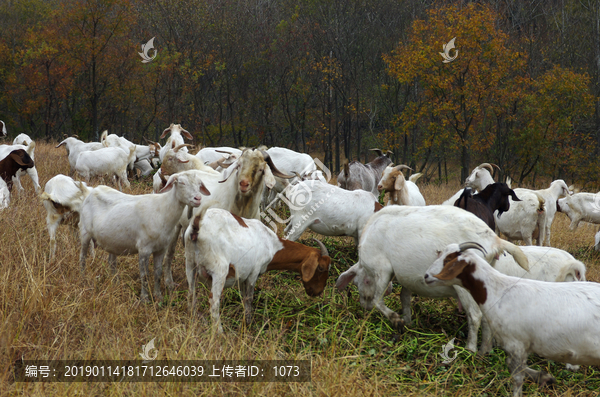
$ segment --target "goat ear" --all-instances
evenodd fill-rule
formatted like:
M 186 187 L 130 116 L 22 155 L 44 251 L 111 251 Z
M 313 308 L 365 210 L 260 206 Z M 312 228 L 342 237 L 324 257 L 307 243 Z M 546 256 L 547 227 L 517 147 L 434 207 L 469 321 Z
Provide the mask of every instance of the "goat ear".
M 210 192 L 202 182 L 200 184 L 200 189 L 199 189 L 201 194 L 208 196 L 211 194 Z
M 193 140 L 193 136 L 186 130 L 182 128 L 181 131 L 182 135 L 189 140 Z
M 318 255 L 314 252 L 307 256 L 300 266 L 301 270 L 302 278 L 302 282 L 306 282 L 310 281 L 313 277 L 318 266 Z
M 517 197 L 515 192 L 511 188 L 510 193 L 510 195 L 514 202 L 515 201 L 523 201 Z
M 442 270 L 439 274 L 433 276 L 440 280 L 451 280 L 457 277 L 469 263 L 464 260 L 458 260 L 458 258 L 455 258 L 448 262 L 444 261 L 444 266 Z
M 345 272 L 341 274 L 338 278 L 336 282 L 336 288 L 340 291 L 344 290 L 351 281 L 353 280 L 356 275 L 356 270 L 352 269 L 350 269 Z
M 165 186 L 161 189 L 159 193 L 162 193 L 167 192 L 170 190 L 171 190 L 178 178 L 176 174 L 170 176 Z
M 22 166 L 26 166 L 29 164 L 24 162 L 22 156 L 21 156 L 17 153 L 12 152 L 10 155 L 10 156 L 18 165 Z
M 167 133 L 171 131 L 171 127 L 170 127 L 166 129 L 165 129 L 159 138 L 159 139 L 163 139 L 167 134 Z
M 267 165 L 266 164 L 264 171 L 264 182 L 266 186 L 270 189 L 272 189 L 276 183 L 275 177 L 274 176 L 269 166 Z
M 401 171 L 398 171 L 398 175 L 396 177 L 394 185 L 395 190 L 401 190 L 404 186 L 405 183 L 404 176 Z

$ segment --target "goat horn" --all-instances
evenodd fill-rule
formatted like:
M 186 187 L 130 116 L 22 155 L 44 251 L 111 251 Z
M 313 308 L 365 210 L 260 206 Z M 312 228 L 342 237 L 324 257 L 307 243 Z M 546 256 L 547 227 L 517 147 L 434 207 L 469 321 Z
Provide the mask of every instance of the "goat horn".
M 220 181 L 218 181 L 218 183 L 222 183 L 226 182 L 233 173 L 239 166 L 241 164 L 237 163 L 236 164 L 232 169 L 230 173 L 224 180 Z
M 414 171 L 413 169 L 408 166 L 404 165 L 399 165 L 393 168 L 398 171 L 399 171 L 403 169 L 407 169 L 413 171 Z
M 315 238 L 311 238 L 320 246 L 321 251 L 321 255 L 324 256 L 329 256 L 329 255 L 328 251 L 325 245 L 319 240 Z
M 382 156 L 383 154 L 382 150 L 377 148 L 372 148 L 374 149 L 368 149 L 371 151 L 375 151 L 378 156 Z
M 215 152 L 229 154 L 231 154 L 229 155 L 233 154 L 233 153 L 229 151 L 217 150 L 215 148 Z
M 464 252 L 466 250 L 471 248 L 480 250 L 484 255 L 487 255 L 487 252 L 484 247 L 480 244 L 476 242 L 466 242 L 459 245 L 460 252 Z
M 162 170 L 159 174 L 159 176 L 162 182 L 166 185 L 167 181 L 164 176 L 162 172 Z
M 182 144 L 180 145 L 179 145 L 174 148 L 173 147 L 173 151 L 176 153 L 183 147 L 187 147 L 185 146 L 190 147 L 194 145 L 188 144 Z
M 265 151 L 260 151 L 263 155 L 264 159 L 270 167 L 272 174 L 281 178 L 288 179 L 294 178 L 294 176 L 290 175 L 283 174 L 282 172 L 277 169 L 272 160 L 269 154 Z
M 478 168 L 485 168 L 489 169 L 490 173 L 493 173 L 494 170 L 493 170 L 492 166 L 496 167 L 499 171 L 500 169 L 500 167 L 496 166 L 498 165 L 487 163 L 483 163 L 479 165 Z

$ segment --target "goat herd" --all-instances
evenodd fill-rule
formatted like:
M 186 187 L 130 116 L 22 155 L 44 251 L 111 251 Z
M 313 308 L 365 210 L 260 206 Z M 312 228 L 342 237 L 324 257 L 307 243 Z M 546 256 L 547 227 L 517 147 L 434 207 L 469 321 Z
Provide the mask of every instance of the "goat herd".
M 490 352 L 493 338 L 505 349 L 514 384 L 514 395 L 521 395 L 525 375 L 542 385 L 555 380 L 550 374 L 528 368 L 526 362 L 529 352 L 564 363 L 576 370 L 578 365 L 600 365 L 600 284 L 585 281 L 586 266 L 563 250 L 549 247 L 551 225 L 557 210 L 569 215 L 574 230 L 581 221 L 600 224 L 600 196 L 589 193 L 572 193 L 563 180 L 556 180 L 545 190 L 511 189 L 508 183 L 494 183 L 492 165 L 485 163 L 475 168 L 466 181 L 467 189 L 459 191 L 442 205 L 427 206 L 416 184 L 419 174 L 404 178 L 405 165 L 392 166 L 389 154 L 376 149 L 378 157 L 366 165 L 355 161 L 345 166 L 337 178 L 338 187 L 328 183 L 310 156 L 282 148 L 259 149 L 205 148 L 191 156 L 183 139 L 193 137 L 178 124 L 173 124 L 162 133 L 161 139 L 168 136 L 165 146 L 147 140 L 147 145 L 135 145 L 124 138 L 104 132 L 100 142 L 84 143 L 76 137 L 68 137 L 57 145 L 66 148 L 72 175 L 79 174 L 85 183 L 60 174 L 47 181 L 41 199 L 46 210 L 51 258 L 57 254 L 56 233 L 61 222 L 78 226 L 81 240 L 80 265 L 84 272 L 87 253 L 92 244 L 108 251 L 111 270 L 116 271 L 117 256 L 138 253 L 142 300 L 149 300 L 147 277 L 150 254 L 154 261 L 154 301 L 162 300 L 160 281 L 163 276 L 170 291 L 174 288 L 171 265 L 180 234 L 184 240 L 189 309 L 195 311 L 197 279 L 210 285 L 210 310 L 214 326 L 222 332 L 219 305 L 223 288 L 237 285 L 242 293 L 246 322 L 251 322 L 254 287 L 259 275 L 270 270 L 289 270 L 299 273 L 308 296 L 319 296 L 325 288 L 331 259 L 324 244 L 315 239 L 318 249 L 294 242 L 308 229 L 325 236 L 353 236 L 358 246 L 359 261 L 338 277 L 336 286 L 341 291 L 352 281 L 358 288 L 361 305 L 368 310 L 376 307 L 398 328 L 411 323 L 410 297 L 412 293 L 428 297 L 455 297 L 469 318 L 467 348 L 477 352 L 477 331 L 482 326 L 482 343 L 478 351 L 483 354 Z M 8 207 L 13 183 L 21 190 L 20 176 L 30 175 L 37 192 L 40 188 L 34 161 L 35 143 L 23 133 L 10 145 L 0 145 L 0 208 Z M 129 185 L 126 171 L 139 169 L 142 175 L 150 174 L 158 161 L 162 164 L 153 179 L 154 194 L 130 195 L 103 185 L 88 186 L 91 176 L 113 176 L 119 188 Z M 291 216 L 283 240 L 259 219 L 279 198 L 289 206 Z M 401 285 L 402 316 L 385 306 L 383 298 L 393 281 Z M 385 209 L 376 198 L 382 190 L 390 194 Z M 496 230 L 511 240 L 523 240 L 526 245 L 520 247 L 497 236 Z M 596 236 L 596 250 L 600 250 L 600 232 Z

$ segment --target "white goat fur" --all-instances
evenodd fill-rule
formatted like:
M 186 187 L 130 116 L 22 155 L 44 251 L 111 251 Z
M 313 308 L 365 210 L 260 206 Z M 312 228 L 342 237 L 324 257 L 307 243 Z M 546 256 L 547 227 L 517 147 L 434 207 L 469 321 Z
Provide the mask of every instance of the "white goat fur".
M 595 236 L 595 246 L 594 246 L 596 251 L 600 251 L 600 231 L 598 231 Z
M 40 196 L 47 213 L 46 221 L 48 231 L 50 238 L 50 259 L 55 257 L 57 244 L 56 239 L 56 233 L 60 224 L 69 223 L 74 227 L 78 227 L 79 217 L 79 213 L 84 200 L 92 189 L 83 182 L 76 182 L 71 178 L 62 174 L 58 174 L 52 178 L 45 184 L 44 191 Z M 86 185 L 86 189 L 80 189 L 80 184 Z
M 388 166 L 384 171 L 381 179 L 378 185 L 378 189 L 380 192 L 387 187 L 394 186 L 389 190 L 386 189 L 386 193 L 389 193 L 389 197 L 386 205 L 402 205 L 425 206 L 426 203 L 424 198 L 415 182 L 423 175 L 419 173 L 412 175 L 407 181 L 400 170 L 393 166 Z
M 527 375 L 541 384 L 554 380 L 551 375 L 528 368 L 526 364 L 529 353 L 534 353 L 551 360 L 584 365 L 600 365 L 600 359 L 600 300 L 600 284 L 591 282 L 573 283 L 552 283 L 509 276 L 500 273 L 474 252 L 469 251 L 463 252 L 454 260 L 444 265 L 446 255 L 461 251 L 456 243 L 445 248 L 439 259 L 435 261 L 425 275 L 425 280 L 432 285 L 441 286 L 463 285 L 456 275 L 482 283 L 479 289 L 471 284 L 470 290 L 485 316 L 494 336 L 507 353 L 507 363 L 514 381 L 513 396 L 521 396 L 524 377 Z
M 85 151 L 80 153 L 75 168 L 78 173 L 89 183 L 91 177 L 107 175 L 115 176 L 119 190 L 122 190 L 122 183 L 129 188 L 130 186 L 127 176 L 127 167 L 135 158 L 135 146 L 129 147 L 129 155 L 120 148 L 116 147 L 107 147 L 93 151 Z
M 165 138 L 166 134 L 170 132 L 170 135 L 165 144 L 159 151 L 159 157 L 162 163 L 164 157 L 168 151 L 176 147 L 184 144 L 184 137 L 189 140 L 193 140 L 192 136 L 189 132 L 182 128 L 180 124 L 172 124 L 168 128 L 164 130 L 159 139 Z M 187 147 L 183 147 L 182 149 L 185 153 L 188 151 Z
M 570 196 L 567 196 L 558 200 L 558 210 L 566 214 L 571 221 L 570 230 L 576 230 L 582 221 L 596 224 L 600 224 L 600 193 L 577 193 Z
M 2 123 L 2 127 L 0 131 L 0 132 L 2 135 L 3 136 L 7 136 L 7 131 L 5 123 L 1 120 L 0 121 L 1 125 Z
M 494 268 L 504 274 L 512 276 L 551 282 L 561 282 L 586 281 L 586 268 L 584 264 L 565 251 L 560 249 L 549 247 L 527 246 L 521 246 L 520 249 L 524 252 L 528 259 L 529 265 L 529 271 L 525 270 L 517 264 L 512 256 L 506 254 L 500 255 L 499 259 L 492 264 Z
M 527 258 L 518 247 L 500 238 L 488 227 L 486 223 L 473 214 L 456 207 L 440 206 L 387 206 L 372 216 L 363 230 L 359 245 L 359 262 L 340 275 L 336 283 L 338 289 L 343 289 L 351 280 L 359 289 L 361 306 L 368 310 L 376 307 L 396 326 L 403 324 L 400 316 L 385 305 L 382 298 L 389 283 L 394 278 L 402 287 L 401 298 L 404 323 L 408 325 L 411 321 L 410 298 L 412 293 L 423 296 L 437 298 L 450 297 L 459 298 L 468 316 L 469 333 L 466 348 L 477 352 L 477 333 L 482 317 L 481 312 L 467 291 L 459 287 L 430 288 L 425 285 L 423 277 L 428 267 L 437 258 L 438 252 L 442 250 L 449 244 L 455 242 L 476 241 L 486 248 L 490 255 L 495 256 L 505 250 L 514 256 L 519 264 L 526 269 L 528 263 Z M 491 336 L 484 325 L 482 351 L 486 352 L 491 350 Z
M 64 145 L 67 151 L 68 159 L 70 167 L 70 175 L 73 175 L 76 169 L 76 164 L 80 153 L 84 151 L 93 151 L 104 148 L 103 144 L 99 142 L 92 142 L 86 143 L 74 137 L 68 137 L 59 143 L 56 147 L 57 148 Z
M 20 169 L 12 179 L 14 183 L 20 191 L 24 190 L 20 182 L 20 178 L 25 175 L 29 175 L 34 185 L 35 192 L 39 192 L 41 188 L 39 184 L 39 179 L 37 170 L 35 166 L 35 160 L 34 162 L 34 167 L 24 170 Z M 33 161 L 34 159 L 35 142 L 32 141 L 30 144 L 26 145 L 19 144 L 7 145 L 0 145 L 0 161 L 6 157 L 13 151 L 18 149 L 22 149 L 26 151 Z
M 1 177 L 0 180 L 0 210 L 8 207 L 10 203 L 10 192 L 6 183 Z
M 289 207 L 291 215 L 289 222 L 284 231 L 286 238 L 295 242 L 307 228 L 317 233 L 327 236 L 350 236 L 359 239 L 363 228 L 371 216 L 378 210 L 382 208 L 377 199 L 371 192 L 363 190 L 355 190 L 351 191 L 317 180 L 306 180 L 298 183 L 287 190 L 285 202 Z
M 177 223 L 185 206 L 198 207 L 202 201 L 201 194 L 209 194 L 201 180 L 201 171 L 186 171 L 170 177 L 164 189 L 165 193 L 160 194 L 128 195 L 105 186 L 96 187 L 84 201 L 80 214 L 81 253 L 80 262 L 82 273 L 85 269 L 85 261 L 89 244 L 92 239 L 109 253 L 109 262 L 113 271 L 116 271 L 116 256 L 139 253 L 139 264 L 142 283 L 141 294 L 142 300 L 148 300 L 147 283 L 148 261 L 152 253 L 154 260 L 154 300 L 161 300 L 160 282 L 162 271 L 162 261 L 173 235 Z M 172 277 L 167 286 L 172 289 Z
M 254 291 L 254 287 L 259 276 L 264 273 L 277 251 L 283 249 L 283 245 L 275 233 L 258 219 L 242 219 L 247 227 L 242 226 L 229 211 L 215 208 L 210 208 L 204 213 L 200 222 L 197 240 L 194 244 L 189 238 L 192 231 L 192 224 L 188 227 L 185 234 L 186 248 L 186 270 L 188 285 L 188 294 L 190 307 L 193 311 L 196 306 L 196 276 L 204 283 L 208 283 L 208 277 L 212 278 L 210 305 L 211 316 L 214 324 L 222 333 L 222 327 L 220 321 L 220 299 L 223 289 L 231 287 L 238 283 L 242 294 L 247 320 L 252 315 L 251 306 Z M 235 267 L 235 277 L 227 277 L 230 270 L 230 264 Z M 187 249 L 188 246 L 193 246 L 195 249 Z
M 209 163 L 213 163 L 217 161 L 222 159 L 225 154 L 231 154 L 238 158 L 242 155 L 242 150 L 236 148 L 228 147 L 205 147 L 199 151 L 195 156 L 201 159 L 204 164 Z M 228 153 L 222 153 L 226 151 Z
M 22 145 L 27 146 L 33 141 L 27 134 L 21 133 L 13 140 L 13 145 Z

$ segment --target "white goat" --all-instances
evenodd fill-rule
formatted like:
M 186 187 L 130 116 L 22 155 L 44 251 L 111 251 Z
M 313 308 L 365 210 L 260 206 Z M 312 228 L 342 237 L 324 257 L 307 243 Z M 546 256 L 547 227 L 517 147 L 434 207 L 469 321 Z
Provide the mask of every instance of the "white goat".
M 186 270 L 189 288 L 188 297 L 190 310 L 194 312 L 196 304 L 196 276 L 204 283 L 211 284 L 210 306 L 213 323 L 221 331 L 219 308 L 220 299 L 223 289 L 239 283 L 245 309 L 246 322 L 250 323 L 252 316 L 252 300 L 256 281 L 259 275 L 269 270 L 288 270 L 300 273 L 307 294 L 311 296 L 319 296 L 326 286 L 330 258 L 324 245 L 317 240 L 320 250 L 278 238 L 276 234 L 259 220 L 241 218 L 223 209 L 210 208 L 201 212 L 190 224 L 185 233 L 186 246 L 194 246 L 196 250 L 186 250 Z
M 481 191 L 490 184 L 495 183 L 491 173 L 493 172 L 492 166 L 498 167 L 494 164 L 487 163 L 483 163 L 478 166 L 474 168 L 472 172 L 469 176 L 465 181 L 465 186 L 474 189 L 473 194 L 477 193 L 477 191 Z M 452 197 L 442 203 L 442 205 L 448 205 L 453 206 L 456 201 L 461 195 L 463 193 L 463 189 L 458 190 Z
M 351 191 L 317 180 L 309 180 L 300 182 L 286 190 L 286 198 L 281 198 L 289 206 L 291 215 L 287 226 L 284 231 L 286 238 L 295 242 L 307 228 L 317 233 L 327 236 L 351 236 L 358 242 L 363 228 L 370 217 L 382 207 L 372 193 L 361 189 Z
M 55 257 L 57 243 L 56 242 L 56 233 L 60 224 L 70 224 L 73 228 L 78 228 L 79 215 L 83 202 L 89 192 L 92 188 L 86 186 L 84 182 L 76 182 L 71 178 L 62 174 L 58 174 L 52 178 L 45 184 L 44 191 L 40 196 L 43 204 L 47 212 L 46 222 L 50 238 L 50 259 Z M 81 189 L 80 184 L 84 185 L 87 189 Z
M 204 164 L 217 162 L 218 160 L 222 160 L 223 156 L 226 155 L 234 156 L 234 160 L 240 157 L 242 153 L 242 150 L 236 148 L 228 147 L 205 147 L 196 153 L 196 157 L 200 158 Z
M 532 239 L 535 235 L 535 228 L 538 232 L 537 237 L 537 245 L 550 245 L 550 228 L 557 210 L 557 200 L 570 194 L 568 187 L 563 180 L 557 180 L 552 182 L 549 188 L 540 190 L 533 190 L 520 188 L 514 189 L 515 194 L 523 201 L 515 203 L 510 197 L 510 210 L 500 218 L 495 214 L 496 224 L 500 232 L 506 235 L 508 239 L 515 240 L 520 239 L 524 240 L 526 245 L 532 245 Z
M 55 147 L 57 148 L 64 145 L 66 149 L 70 166 L 70 170 L 69 174 L 73 175 L 76 169 L 76 165 L 79 154 L 85 151 L 93 151 L 104 148 L 103 144 L 99 142 L 92 142 L 86 143 L 80 140 L 75 137 L 68 137 L 61 142 Z
M 27 146 L 34 141 L 26 134 L 22 133 L 21 132 L 13 141 L 13 145 L 22 145 Z
M 411 176 L 408 181 L 407 181 L 402 173 L 401 169 L 407 169 L 411 170 L 411 168 L 405 165 L 399 165 L 395 167 L 390 165 L 383 171 L 383 175 L 377 187 L 380 193 L 385 190 L 386 193 L 389 193 L 386 205 L 405 205 L 424 206 L 426 205 L 425 200 L 415 182 L 417 181 L 422 174 L 418 173 Z
M 89 183 L 90 177 L 108 175 L 116 177 L 118 188 L 122 190 L 122 183 L 129 188 L 130 186 L 127 176 L 127 166 L 135 157 L 135 146 L 129 147 L 129 155 L 120 148 L 116 147 L 107 147 L 93 151 L 85 151 L 80 153 L 76 165 L 76 171 Z
M 6 183 L 1 177 L 0 180 L 0 210 L 8 207 L 10 203 L 10 192 Z
M 169 133 L 171 133 L 165 144 L 159 151 L 159 157 L 162 163 L 164 157 L 168 151 L 180 145 L 184 145 L 184 137 L 189 140 L 193 140 L 193 136 L 186 130 L 182 128 L 180 124 L 174 124 L 172 123 L 169 128 L 165 129 L 161 135 L 159 139 L 163 139 Z M 186 152 L 188 151 L 187 147 L 183 147 L 183 151 Z
M 161 172 L 164 175 L 170 175 L 187 170 L 193 170 L 193 169 L 215 174 L 216 175 L 220 175 L 220 173 L 209 166 L 204 164 L 201 159 L 182 150 L 181 149 L 187 146 L 192 146 L 187 144 L 182 144 L 167 152 L 162 159 Z
M 513 378 L 513 396 L 521 396 L 524 377 L 528 376 L 542 386 L 556 381 L 550 374 L 528 368 L 526 364 L 529 352 L 552 360 L 585 365 L 600 365 L 600 305 L 600 284 L 591 282 L 573 283 L 553 283 L 507 276 L 497 271 L 477 254 L 465 250 L 469 248 L 477 248 L 485 254 L 486 249 L 475 243 L 453 244 L 446 247 L 440 257 L 433 263 L 424 276 L 424 281 L 435 290 L 441 286 L 461 286 L 467 289 L 484 314 L 495 337 L 507 353 L 507 364 Z
M 339 290 L 344 289 L 351 280 L 358 286 L 361 306 L 369 311 L 375 306 L 397 327 L 411 322 L 410 299 L 412 293 L 432 298 L 458 297 L 468 315 L 469 329 L 467 348 L 477 352 L 477 333 L 482 317 L 481 313 L 466 290 L 456 287 L 428 288 L 422 279 L 428 267 L 437 258 L 438 252 L 451 243 L 476 240 L 489 250 L 492 257 L 504 251 L 510 252 L 522 267 L 527 268 L 528 259 L 518 247 L 500 238 L 480 219 L 473 214 L 456 207 L 444 206 L 386 206 L 370 218 L 362 233 L 359 245 L 359 262 L 340 275 L 336 283 Z M 395 275 L 396 282 L 402 285 L 401 297 L 403 318 L 387 307 L 382 299 L 388 285 Z M 485 352 L 491 350 L 491 336 L 484 325 L 482 350 Z
M 105 186 L 100 186 L 91 191 L 82 206 L 80 213 L 80 223 L 81 245 L 80 264 L 83 273 L 89 244 L 92 239 L 109 253 L 109 262 L 113 271 L 116 271 L 116 256 L 139 253 L 139 265 L 142 284 L 141 293 L 141 300 L 148 300 L 147 281 L 148 264 L 151 253 L 154 259 L 154 297 L 156 301 L 161 300 L 160 281 L 162 273 L 162 260 L 173 237 L 173 233 L 185 206 L 198 207 L 201 203 L 201 196 L 210 194 L 202 182 L 199 171 L 186 171 L 170 177 L 162 194 L 128 195 Z M 84 192 L 87 188 L 81 187 Z
M 540 281 L 559 282 L 586 281 L 586 268 L 584 264 L 565 251 L 560 249 L 549 247 L 527 246 L 521 246 L 520 248 L 528 258 L 529 266 L 529 271 L 525 270 L 517 264 L 512 256 L 504 254 L 499 257 L 493 264 L 494 268 L 504 274 L 512 276 L 538 280 Z
M 39 184 L 39 179 L 37 170 L 34 164 L 34 166 L 25 170 L 19 170 L 12 179 L 14 185 L 15 184 L 20 191 L 24 190 L 19 179 L 26 174 L 29 175 L 34 185 L 35 192 L 40 192 L 41 187 Z M 13 151 L 19 149 L 25 150 L 32 160 L 35 160 L 34 156 L 35 146 L 35 142 L 32 141 L 30 144 L 26 145 L 17 144 L 9 145 L 0 145 L 0 160 L 5 158 Z
M 570 230 L 575 230 L 578 228 L 580 221 L 598 224 L 600 224 L 600 193 L 578 193 L 559 199 L 557 203 L 557 211 L 565 213 L 571 221 Z

